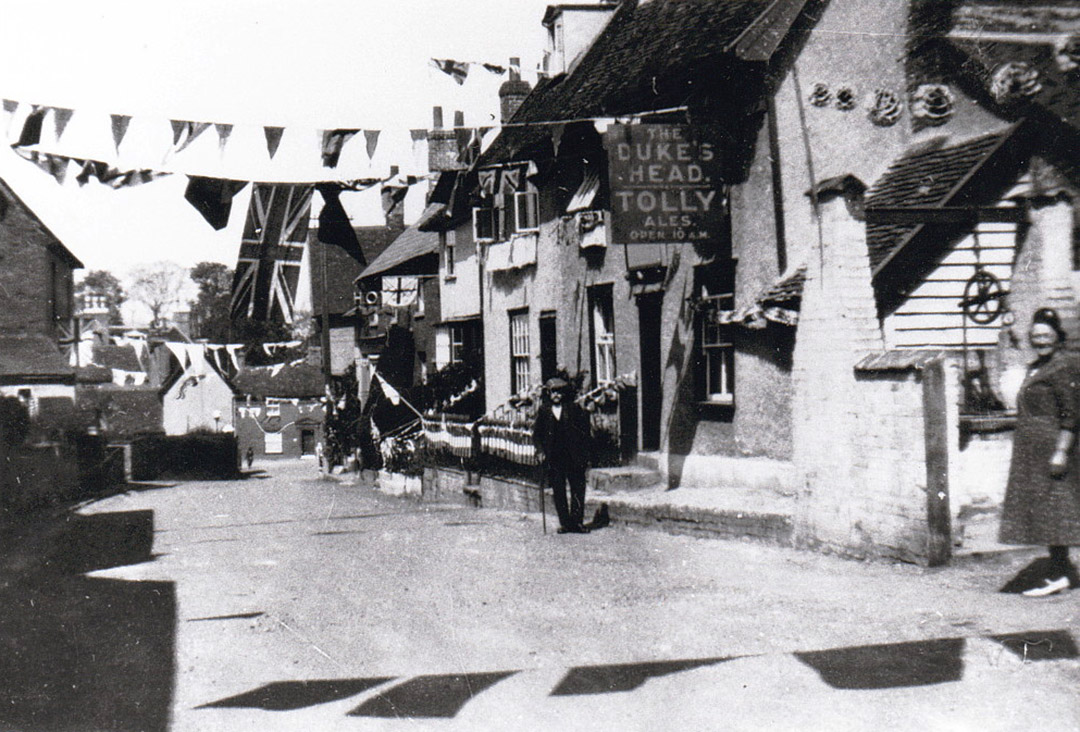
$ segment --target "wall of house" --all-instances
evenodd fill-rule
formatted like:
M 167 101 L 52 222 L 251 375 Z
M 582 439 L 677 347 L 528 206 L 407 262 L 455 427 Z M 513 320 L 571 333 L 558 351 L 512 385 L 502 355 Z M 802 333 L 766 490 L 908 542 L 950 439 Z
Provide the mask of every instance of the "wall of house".
M 233 403 L 234 427 L 241 457 L 245 456 L 248 448 L 252 448 L 256 458 L 299 458 L 302 454 L 301 429 L 313 429 L 315 442 L 323 441 L 323 427 L 324 413 L 323 406 L 316 399 L 297 399 L 295 404 L 291 399 L 276 400 L 280 416 L 272 417 L 267 415 L 266 400 L 238 398 Z M 266 432 L 281 434 L 281 453 L 267 453 Z
M 233 414 L 232 410 L 233 392 L 221 377 L 209 369 L 200 377 L 189 369 L 163 396 L 162 402 L 163 416 L 163 427 L 167 435 L 182 435 L 198 430 L 224 431 L 233 426 Z
M 59 274 L 65 272 L 70 283 L 70 268 L 58 260 L 48 249 L 50 240 L 39 225 L 17 201 L 9 200 L 5 214 L 0 220 L 0 290 L 5 293 L 4 307 L 0 309 L 0 331 L 14 333 L 38 333 L 55 336 L 51 297 L 50 262 L 57 262 Z
M 444 256 L 440 256 L 440 270 L 441 286 L 439 316 L 441 320 L 451 320 L 479 316 L 480 312 L 480 281 L 478 248 L 473 239 L 471 220 L 456 228 L 453 233 L 455 241 L 454 250 L 455 272 L 453 276 L 447 276 Z

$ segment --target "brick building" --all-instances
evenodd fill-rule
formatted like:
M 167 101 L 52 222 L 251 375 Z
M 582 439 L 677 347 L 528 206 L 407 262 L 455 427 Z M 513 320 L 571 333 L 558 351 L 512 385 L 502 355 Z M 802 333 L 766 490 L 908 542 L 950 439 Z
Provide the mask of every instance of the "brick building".
M 631 374 L 637 389 L 624 392 L 621 409 L 637 412 L 635 442 L 671 487 L 702 485 L 724 495 L 765 491 L 791 497 L 799 541 L 857 555 L 882 554 L 933 563 L 948 558 L 954 521 L 969 503 L 1000 500 L 1009 443 L 1008 385 L 1026 357 L 1023 330 L 1035 306 L 1057 303 L 1075 328 L 1074 175 L 1076 96 L 1069 88 L 1080 61 L 1076 3 L 933 2 L 926 0 L 871 5 L 853 0 L 791 0 L 772 3 L 655 0 L 589 7 L 553 6 L 544 18 L 553 42 L 553 76 L 539 84 L 475 165 L 455 173 L 455 193 L 442 217 L 441 300 L 477 308 L 489 407 L 539 384 L 558 365 L 588 373 L 593 386 Z M 725 215 L 710 237 L 693 242 L 614 243 L 619 214 L 609 182 L 611 131 L 633 136 L 636 125 L 612 127 L 615 119 L 631 117 L 641 124 L 713 128 L 724 163 L 714 190 Z M 476 300 L 455 298 L 445 276 L 448 249 L 455 263 L 474 262 Z
M 315 455 L 315 444 L 323 440 L 324 407 L 321 400 L 324 393 L 323 375 L 317 366 L 304 362 L 270 366 L 242 368 L 233 380 L 235 395 L 233 406 L 233 425 L 238 441 L 241 456 L 251 447 L 256 457 L 293 458 Z

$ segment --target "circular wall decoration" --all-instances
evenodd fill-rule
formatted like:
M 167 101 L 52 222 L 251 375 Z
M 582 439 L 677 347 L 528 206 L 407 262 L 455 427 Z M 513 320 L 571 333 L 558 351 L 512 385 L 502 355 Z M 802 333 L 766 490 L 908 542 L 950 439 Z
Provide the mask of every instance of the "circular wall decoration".
M 809 98 L 810 103 L 815 106 L 820 107 L 828 106 L 832 99 L 832 95 L 827 85 L 819 82 L 815 84 Z
M 856 104 L 856 98 L 854 90 L 850 87 L 845 86 L 838 89 L 836 93 L 836 107 L 843 111 L 849 111 L 855 108 Z
M 1063 72 L 1071 72 L 1080 67 L 1080 35 L 1074 35 L 1061 39 L 1055 46 L 1055 59 L 1059 68 Z
M 887 89 L 876 89 L 870 97 L 868 103 L 869 110 L 868 115 L 871 121 L 877 126 L 893 126 L 899 119 L 903 110 L 903 104 L 897 94 Z
M 1008 62 L 1000 66 L 993 72 L 989 90 L 991 95 L 998 104 L 1005 105 L 1016 104 L 1025 101 L 1039 92 L 1042 88 L 1039 79 L 1039 72 L 1025 62 Z
M 944 124 L 953 115 L 955 100 L 953 94 L 946 84 L 922 84 L 916 88 L 912 96 L 911 111 L 912 116 L 932 125 Z

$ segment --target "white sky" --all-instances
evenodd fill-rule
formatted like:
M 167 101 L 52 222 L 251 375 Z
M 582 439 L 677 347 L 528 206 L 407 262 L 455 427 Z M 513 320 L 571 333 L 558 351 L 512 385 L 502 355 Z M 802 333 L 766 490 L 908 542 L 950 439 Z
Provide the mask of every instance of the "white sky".
M 381 130 L 380 153 L 409 155 L 390 141 L 406 139 L 410 128 L 430 127 L 432 105 L 443 105 L 447 125 L 455 108 L 466 111 L 466 124 L 489 125 L 498 108 L 496 92 L 502 79 L 474 65 L 464 87 L 428 65 L 431 57 L 507 64 L 510 56 L 520 56 L 527 80 L 534 81 L 545 38 L 540 22 L 547 0 L 95 0 L 0 0 L 0 98 L 75 109 L 60 151 L 109 160 L 109 112 L 134 115 L 122 151 L 132 146 L 137 129 L 149 142 L 151 131 L 171 142 L 168 118 L 237 124 L 225 154 L 261 143 L 261 124 L 288 128 L 274 165 L 279 180 L 289 179 L 292 162 L 310 153 L 318 165 L 317 129 L 343 127 Z M 71 170 L 64 186 L 0 144 L 0 173 L 89 269 L 108 269 L 122 277 L 133 264 L 172 259 L 185 267 L 206 259 L 234 266 L 250 187 L 235 199 L 229 228 L 216 233 L 183 198 L 187 177 L 176 174 L 136 188 L 115 191 L 92 181 L 80 189 Z M 356 224 L 380 224 L 377 191 L 349 204 Z M 227 177 L 245 178 L 250 169 L 219 156 L 211 169 Z M 187 151 L 197 158 L 197 146 L 216 152 L 216 134 L 211 128 Z M 372 165 L 364 158 L 362 135 L 347 146 L 357 164 Z M 13 120 L 3 117 L 0 132 Z

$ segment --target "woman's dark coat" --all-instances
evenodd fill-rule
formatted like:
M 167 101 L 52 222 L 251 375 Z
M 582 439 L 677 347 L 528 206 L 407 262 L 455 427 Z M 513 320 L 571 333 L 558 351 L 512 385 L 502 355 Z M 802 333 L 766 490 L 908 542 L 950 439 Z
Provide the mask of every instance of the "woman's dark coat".
M 1075 439 L 1070 451 L 1066 473 L 1061 479 L 1050 476 L 1050 463 L 1061 429 L 1077 432 L 1080 427 L 1080 361 L 1074 356 L 1058 351 L 1049 361 L 1030 372 L 1019 393 L 1017 422 L 1013 440 L 1013 452 L 1000 529 L 1000 539 L 1003 543 L 1033 545 L 1080 545 L 1080 439 Z

